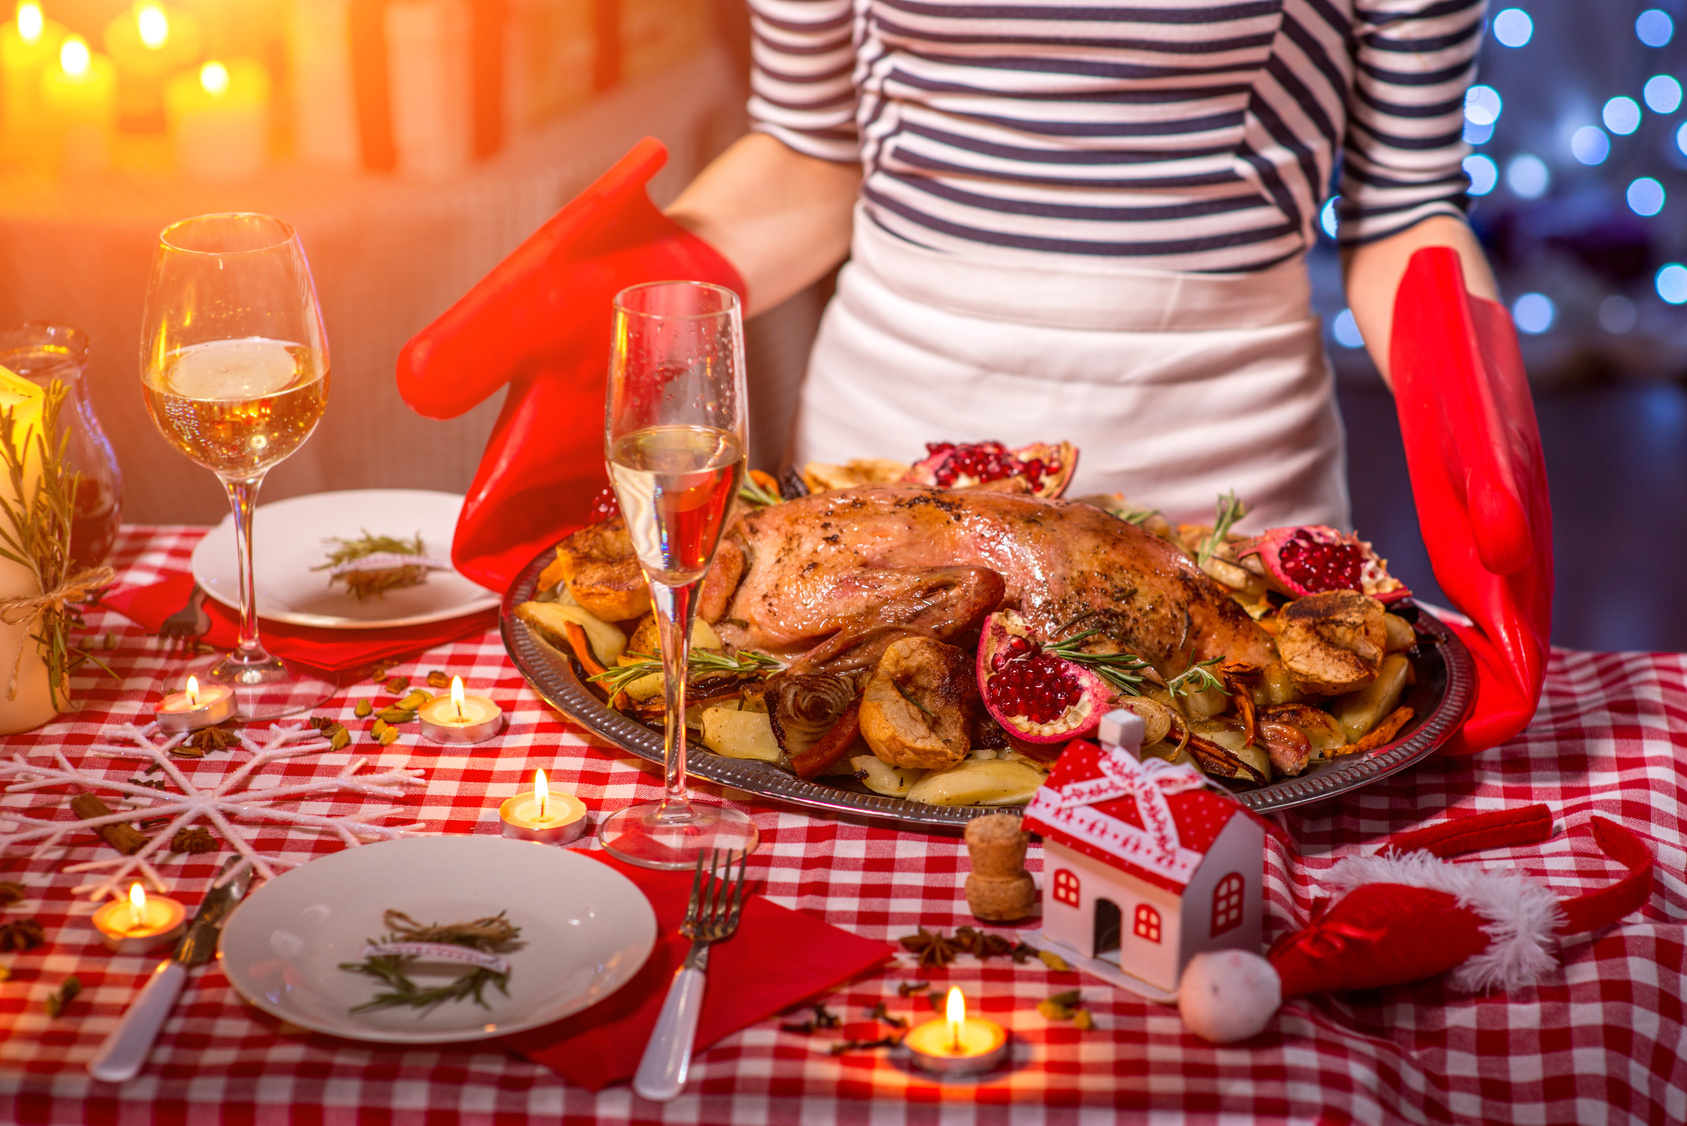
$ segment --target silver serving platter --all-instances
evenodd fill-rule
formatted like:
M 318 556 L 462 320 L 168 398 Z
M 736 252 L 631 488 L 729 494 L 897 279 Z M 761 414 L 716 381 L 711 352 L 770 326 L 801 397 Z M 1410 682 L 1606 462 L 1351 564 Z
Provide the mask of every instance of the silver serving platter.
M 1336 758 L 1302 775 L 1262 787 L 1234 789 L 1234 796 L 1246 807 L 1264 813 L 1331 799 L 1373 783 L 1428 757 L 1453 735 L 1465 718 L 1474 700 L 1475 674 L 1471 654 L 1442 623 L 1408 602 L 1391 608 L 1414 620 L 1421 644 L 1409 653 L 1418 682 L 1407 690 L 1402 702 L 1414 707 L 1414 718 L 1395 742 L 1373 753 Z M 501 633 L 512 662 L 541 698 L 591 733 L 648 762 L 663 762 L 663 733 L 608 708 L 582 681 L 571 658 L 550 644 L 514 614 L 516 607 L 532 598 L 538 575 L 555 555 L 547 549 L 518 575 L 501 604 Z M 770 763 L 727 758 L 695 744 L 688 747 L 688 771 L 699 778 L 816 812 L 875 821 L 920 830 L 961 830 L 971 818 L 1003 809 L 983 806 L 937 807 L 879 795 L 847 781 L 807 782 Z

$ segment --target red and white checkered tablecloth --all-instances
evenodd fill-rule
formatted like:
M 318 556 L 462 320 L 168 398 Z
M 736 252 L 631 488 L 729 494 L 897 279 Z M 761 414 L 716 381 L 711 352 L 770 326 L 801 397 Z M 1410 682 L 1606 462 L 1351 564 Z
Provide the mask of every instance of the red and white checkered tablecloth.
M 895 1014 L 924 1003 L 897 997 L 897 982 L 958 983 L 978 1009 L 1011 1028 L 1017 1044 L 1013 1070 L 975 1085 L 942 1087 L 908 1073 L 882 1051 L 829 1056 L 824 1040 L 783 1032 L 773 1019 L 733 1035 L 698 1058 L 687 1093 L 666 1106 L 639 1101 L 624 1085 L 594 1095 L 496 1047 L 382 1048 L 297 1033 L 242 1003 L 214 964 L 200 972 L 169 1020 L 143 1076 L 120 1088 L 91 1080 L 83 1066 L 133 998 L 155 959 L 107 953 L 60 866 L 98 854 L 93 839 L 41 860 L 0 857 L 0 877 L 24 883 L 29 897 L 5 914 L 34 913 L 49 931 L 45 947 L 2 957 L 11 974 L 0 987 L 0 1122 L 516 1122 L 541 1121 L 814 1123 L 1111 1122 L 1119 1109 L 1193 1121 L 1687 1123 L 1682 996 L 1687 898 L 1682 757 L 1687 754 L 1687 655 L 1558 652 L 1537 722 L 1512 745 L 1465 760 L 1435 760 L 1348 797 L 1282 817 L 1295 852 L 1268 843 L 1268 939 L 1306 917 L 1320 873 L 1384 835 L 1460 812 L 1548 802 L 1561 829 L 1581 830 L 1594 812 L 1620 820 L 1648 840 L 1658 859 L 1658 888 L 1644 911 L 1607 931 L 1565 942 L 1562 967 L 1539 988 L 1514 996 L 1464 997 L 1437 981 L 1361 995 L 1292 1001 L 1265 1034 L 1243 1046 L 1216 1048 L 1185 1034 L 1175 1011 L 1040 966 L 961 958 L 948 969 L 914 975 L 906 964 L 856 983 L 827 1002 L 857 1021 L 881 999 Z M 411 728 L 389 749 L 360 740 L 347 754 L 310 756 L 286 766 L 290 779 L 334 772 L 355 752 L 378 768 L 423 767 L 428 786 L 408 801 L 431 831 L 496 833 L 498 803 L 540 767 L 599 811 L 656 796 L 656 775 L 637 761 L 593 743 L 529 692 L 491 633 L 435 650 L 395 674 L 446 668 L 509 706 L 512 723 L 500 741 L 459 752 L 419 743 Z M 848 824 L 729 794 L 753 813 L 764 838 L 750 868 L 770 899 L 874 938 L 965 924 L 965 851 L 957 839 Z M 118 637 L 110 662 L 124 680 L 78 677 L 84 710 L 37 733 L 0 740 L 3 755 L 65 745 L 72 761 L 105 725 L 139 717 L 167 659 L 159 644 L 116 615 L 94 615 L 91 625 Z M 1565 893 L 1601 886 L 1617 874 L 1582 832 L 1562 833 L 1544 846 L 1484 854 L 1482 864 L 1517 868 Z M 198 529 L 134 529 L 125 534 L 116 561 L 127 583 L 151 582 L 162 569 L 183 569 Z M 1089 1033 L 1043 1019 L 1034 1003 L 1077 983 L 1097 1023 Z M 270 848 L 303 855 L 336 847 L 308 834 L 272 829 L 257 838 Z M 59 1019 L 45 1015 L 45 997 L 72 973 L 86 990 Z M 212 873 L 205 857 L 166 865 L 164 875 L 188 891 Z M 350 722 L 355 701 L 377 695 L 368 682 L 350 688 L 327 709 Z M 0 810 L 50 810 L 46 794 L 0 797 Z M 196 777 L 229 769 L 228 755 L 195 763 Z M 350 813 L 356 804 L 322 799 L 302 808 Z

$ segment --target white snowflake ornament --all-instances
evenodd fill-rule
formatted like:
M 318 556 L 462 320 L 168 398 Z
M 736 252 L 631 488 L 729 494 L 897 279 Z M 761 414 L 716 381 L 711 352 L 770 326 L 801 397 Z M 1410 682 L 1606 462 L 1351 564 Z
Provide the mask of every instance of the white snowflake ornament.
M 272 823 L 315 829 L 338 837 L 346 845 L 418 835 L 422 822 L 397 825 L 379 823 L 401 812 L 392 806 L 340 816 L 310 814 L 278 805 L 324 794 L 356 794 L 395 798 L 403 795 L 405 786 L 422 786 L 421 770 L 397 769 L 360 775 L 367 758 L 353 758 L 335 777 L 291 783 L 258 772 L 277 761 L 330 749 L 330 743 L 311 727 L 273 725 L 260 743 L 245 732 L 236 732 L 240 748 L 253 756 L 206 789 L 195 785 L 178 767 L 169 752 L 189 737 L 184 732 L 155 743 L 157 725 L 117 727 L 113 741 L 91 744 L 85 755 L 140 760 L 159 768 L 179 792 L 88 773 L 70 764 L 61 748 L 53 751 L 56 767 L 32 763 L 24 753 L 0 764 L 0 775 L 26 779 L 6 787 L 7 794 L 66 784 L 117 795 L 134 807 L 93 818 L 57 821 L 0 812 L 0 848 L 35 841 L 34 858 L 55 847 L 67 836 L 113 823 L 169 817 L 170 821 L 134 854 L 67 865 L 69 873 L 99 872 L 103 874 L 76 887 L 73 894 L 89 893 L 91 900 L 122 895 L 130 878 L 138 873 L 160 894 L 169 890 L 152 861 L 180 830 L 205 821 L 264 878 L 274 878 L 276 867 L 293 867 L 308 860 L 259 855 L 247 838 L 239 821 Z

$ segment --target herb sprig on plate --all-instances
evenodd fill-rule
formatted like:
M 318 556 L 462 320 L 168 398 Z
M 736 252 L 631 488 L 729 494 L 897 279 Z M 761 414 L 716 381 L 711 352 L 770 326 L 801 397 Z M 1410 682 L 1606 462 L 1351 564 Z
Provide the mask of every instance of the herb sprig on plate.
M 490 984 L 506 995 L 509 974 L 478 965 L 448 983 L 424 989 L 409 978 L 407 971 L 418 959 L 415 955 L 375 954 L 359 962 L 341 963 L 339 969 L 371 976 L 391 987 L 350 1011 L 357 1012 L 404 1006 L 428 1010 L 445 1002 L 471 999 L 485 1009 L 484 989 Z M 424 943 L 454 945 L 488 954 L 505 953 L 520 935 L 520 928 L 510 923 L 502 911 L 495 916 L 451 924 L 420 924 L 403 912 L 389 909 L 382 918 L 391 933 L 379 943 Z

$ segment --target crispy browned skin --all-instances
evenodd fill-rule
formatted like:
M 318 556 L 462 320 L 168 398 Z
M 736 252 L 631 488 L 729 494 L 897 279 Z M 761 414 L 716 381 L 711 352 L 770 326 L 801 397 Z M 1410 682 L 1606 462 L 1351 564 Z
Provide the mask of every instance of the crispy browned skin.
M 1226 592 L 1169 543 L 1088 505 L 985 492 L 958 493 L 917 486 L 877 486 L 802 498 L 744 514 L 726 533 L 744 554 L 744 574 L 718 631 L 731 643 L 779 652 L 798 652 L 838 633 L 895 616 L 921 573 L 942 568 L 986 568 L 1004 579 L 1003 604 L 1019 610 L 1033 629 L 1048 636 L 1076 618 L 1168 672 L 1179 672 L 1193 659 L 1224 656 L 1262 666 L 1274 657 L 1269 639 Z

